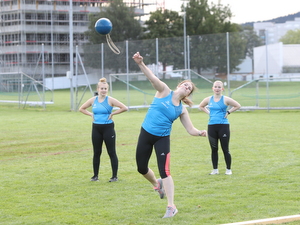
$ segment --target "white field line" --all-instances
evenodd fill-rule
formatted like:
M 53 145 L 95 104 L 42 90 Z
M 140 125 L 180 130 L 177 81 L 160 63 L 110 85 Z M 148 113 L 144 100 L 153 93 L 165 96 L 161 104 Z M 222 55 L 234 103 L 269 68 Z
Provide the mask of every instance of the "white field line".
M 241 222 L 232 223 L 224 224 L 219 224 L 222 225 L 247 225 L 264 224 L 280 224 L 288 222 L 296 221 L 300 220 L 300 213 L 299 215 L 295 215 L 279 217 L 271 218 L 256 220 Z

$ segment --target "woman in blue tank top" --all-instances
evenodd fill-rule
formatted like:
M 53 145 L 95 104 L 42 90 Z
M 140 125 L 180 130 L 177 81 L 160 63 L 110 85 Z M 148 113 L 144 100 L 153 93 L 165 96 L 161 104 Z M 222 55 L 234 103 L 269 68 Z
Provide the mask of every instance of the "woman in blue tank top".
M 182 102 L 192 107 L 192 102 L 187 97 L 192 93 L 195 88 L 194 84 L 188 80 L 183 81 L 179 83 L 175 91 L 170 90 L 168 86 L 152 73 L 152 71 L 144 64 L 142 56 L 138 52 L 134 54 L 133 59 L 157 91 L 144 120 L 141 129 L 136 150 L 136 160 L 138 172 L 144 176 L 153 186 L 154 190 L 158 192 L 162 199 L 166 193 L 168 203 L 166 212 L 163 218 L 173 217 L 178 211 L 174 203 L 174 183 L 170 171 L 170 135 L 172 127 L 172 123 L 179 117 L 180 117 L 181 122 L 189 134 L 195 136 L 206 136 L 206 130 L 199 130 L 194 127 L 191 121 L 186 107 L 182 106 Z M 158 167 L 161 178 L 157 179 L 156 178 L 153 171 L 147 166 L 152 152 L 154 146 L 157 159 Z
M 231 155 L 229 149 L 230 131 L 229 126 L 228 115 L 237 110 L 242 106 L 238 102 L 231 98 L 226 96 L 223 96 L 222 93 L 224 90 L 223 83 L 220 81 L 215 81 L 212 88 L 214 95 L 206 98 L 200 103 L 199 108 L 203 111 L 209 115 L 208 130 L 208 138 L 211 148 L 211 158 L 213 167 L 213 171 L 209 175 L 214 175 L 219 174 L 218 165 L 218 141 L 220 141 L 221 147 L 223 152 L 226 165 L 226 170 L 225 175 L 232 175 L 231 166 Z M 227 109 L 229 105 L 231 107 L 228 111 Z
M 93 157 L 93 168 L 94 174 L 90 181 L 99 181 L 98 176 L 100 165 L 100 159 L 102 152 L 102 147 L 104 141 L 110 158 L 112 171 L 112 176 L 108 182 L 113 182 L 118 180 L 117 174 L 118 170 L 118 158 L 116 152 L 116 135 L 112 118 L 114 115 L 119 114 L 128 110 L 128 108 L 122 103 L 116 99 L 111 97 L 107 96 L 109 86 L 105 78 L 101 78 L 98 84 L 97 89 L 98 92 L 96 96 L 93 97 L 88 100 L 80 107 L 79 111 L 86 115 L 91 116 L 93 120 L 92 131 Z M 112 112 L 114 106 L 120 108 Z M 92 112 L 88 111 L 87 108 L 92 107 Z

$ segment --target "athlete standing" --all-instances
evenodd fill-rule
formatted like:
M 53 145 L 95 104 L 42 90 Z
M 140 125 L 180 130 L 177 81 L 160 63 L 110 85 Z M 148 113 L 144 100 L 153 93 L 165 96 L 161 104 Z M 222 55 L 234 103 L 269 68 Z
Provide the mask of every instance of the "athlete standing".
M 122 103 L 116 99 L 107 95 L 109 87 L 108 83 L 106 82 L 106 78 L 101 78 L 98 83 L 97 89 L 98 95 L 93 97 L 88 100 L 80 107 L 79 111 L 86 115 L 91 116 L 93 120 L 92 131 L 93 157 L 93 168 L 94 174 L 90 181 L 99 181 L 98 177 L 100 165 L 100 159 L 102 152 L 102 146 L 104 141 L 110 158 L 112 171 L 112 176 L 108 182 L 114 182 L 118 180 L 117 174 L 118 172 L 118 159 L 116 151 L 116 133 L 114 127 L 114 122 L 112 119 L 113 115 L 119 114 L 128 110 L 128 108 Z M 92 107 L 92 112 L 88 112 L 87 108 Z M 119 108 L 113 112 L 113 107 L 117 107 Z
M 215 81 L 212 88 L 214 95 L 205 98 L 199 105 L 199 109 L 203 111 L 209 115 L 208 130 L 208 139 L 210 144 L 211 150 L 211 157 L 213 169 L 210 175 L 214 175 L 219 174 L 218 165 L 218 141 L 220 141 L 221 147 L 224 155 L 226 166 L 226 170 L 225 175 L 232 175 L 231 164 L 232 158 L 229 150 L 230 130 L 229 122 L 227 117 L 232 113 L 240 108 L 241 106 L 238 102 L 231 98 L 226 96 L 223 96 L 222 93 L 224 90 L 223 82 L 219 81 Z M 228 106 L 232 107 L 227 110 Z

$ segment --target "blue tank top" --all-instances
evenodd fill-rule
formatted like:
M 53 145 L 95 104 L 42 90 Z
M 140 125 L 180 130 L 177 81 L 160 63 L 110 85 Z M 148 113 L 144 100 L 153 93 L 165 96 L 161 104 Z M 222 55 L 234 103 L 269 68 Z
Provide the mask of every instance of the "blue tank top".
M 179 117 L 182 112 L 182 103 L 180 102 L 179 106 L 177 106 L 173 105 L 172 101 L 173 91 L 171 91 L 169 95 L 163 98 L 158 98 L 154 97 L 153 101 L 150 106 L 144 120 L 142 124 L 142 127 L 149 133 L 156 136 L 169 136 L 171 132 L 172 127 L 172 123 Z
M 214 101 L 214 97 L 212 96 L 210 99 L 208 107 L 210 112 L 209 116 L 209 120 L 208 125 L 219 124 L 229 124 L 229 122 L 227 118 L 224 118 L 226 114 L 228 106 L 224 103 L 224 96 L 222 96 L 220 100 L 217 102 Z
M 97 95 L 92 106 L 92 111 L 94 115 L 94 119 L 93 123 L 98 124 L 108 124 L 113 123 L 113 120 L 108 120 L 108 118 L 112 111 L 113 107 L 109 105 L 108 100 L 108 96 L 106 96 L 103 102 L 99 103 L 98 101 L 98 97 Z

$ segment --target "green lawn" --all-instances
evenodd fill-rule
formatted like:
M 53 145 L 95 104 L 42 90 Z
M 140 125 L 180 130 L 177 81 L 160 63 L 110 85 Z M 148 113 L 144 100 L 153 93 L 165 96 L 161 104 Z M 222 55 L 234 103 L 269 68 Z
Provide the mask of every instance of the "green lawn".
M 244 107 L 250 106 L 267 107 L 300 107 L 300 82 L 269 82 L 269 84 L 261 81 L 259 83 L 253 82 L 242 88 L 239 87 L 246 84 L 246 81 L 232 81 L 230 84 L 231 97 L 238 101 Z M 134 81 L 130 82 L 131 86 L 127 87 L 126 83 L 120 82 L 113 82 L 111 88 L 112 92 L 112 96 L 118 99 L 128 106 L 149 105 L 152 101 L 153 96 L 155 92 L 149 81 Z M 67 110 L 71 109 L 71 97 L 70 90 L 55 90 L 54 96 L 51 91 L 45 91 L 44 100 L 47 102 L 55 102 L 51 105 L 47 105 L 47 110 Z M 212 94 L 212 84 L 205 80 L 193 78 L 193 81 L 198 88 L 191 97 L 195 105 L 197 105 L 206 97 Z M 0 100 L 18 101 L 20 98 L 29 101 L 41 101 L 43 98 L 43 94 L 40 89 L 39 95 L 33 90 L 29 93 L 25 90 L 22 96 L 14 92 L 0 92 Z M 73 96 L 76 109 L 92 95 L 89 89 L 85 90 L 85 87 L 78 87 L 77 92 L 75 91 Z M 180 80 L 172 79 L 170 80 L 164 80 L 171 88 L 175 88 Z M 224 95 L 228 95 L 228 87 L 225 87 Z M 10 103 L 5 104 L 0 102 L 0 106 L 4 105 L 8 106 Z M 92 85 L 92 90 L 96 90 L 95 85 Z M 20 105 L 20 109 L 25 106 Z
M 0 179 L 1 183 L 0 190 L 1 203 L 0 212 L 0 224 L 79 224 L 126 224 L 130 225 L 155 224 L 209 224 L 213 225 L 227 223 L 299 214 L 299 198 L 300 144 L 299 139 L 300 111 L 273 111 L 235 112 L 230 115 L 231 129 L 231 152 L 233 159 L 233 176 L 225 176 L 225 163 L 221 151 L 219 165 L 220 175 L 208 176 L 211 169 L 210 150 L 207 138 L 189 136 L 178 119 L 174 124 L 171 139 L 171 171 L 175 184 L 175 202 L 179 212 L 174 218 L 162 219 L 167 203 L 166 199 L 161 200 L 144 178 L 136 172 L 135 157 L 135 149 L 141 123 L 145 115 L 145 110 L 133 110 L 114 117 L 117 134 L 117 148 L 119 160 L 119 182 L 109 183 L 111 172 L 108 154 L 104 151 L 101 159 L 100 182 L 89 182 L 92 175 L 92 149 L 90 137 L 92 119 L 78 112 L 70 112 L 70 96 L 68 91 L 57 91 L 54 96 L 54 104 L 44 109 L 40 107 L 28 107 L 20 110 L 16 104 L 0 104 Z M 194 108 L 189 115 L 197 128 L 206 129 L 208 116 Z M 157 173 L 156 161 L 153 154 L 150 164 L 152 169 Z M 299 224 L 298 220 L 288 224 Z

